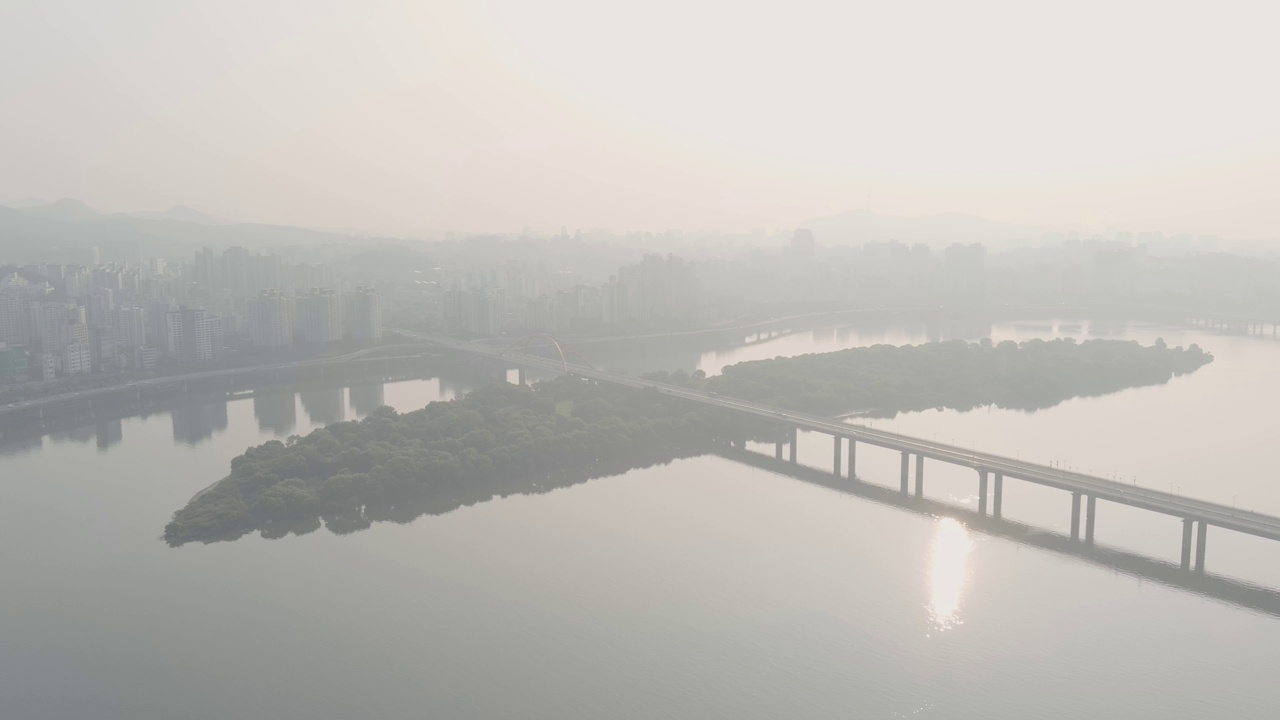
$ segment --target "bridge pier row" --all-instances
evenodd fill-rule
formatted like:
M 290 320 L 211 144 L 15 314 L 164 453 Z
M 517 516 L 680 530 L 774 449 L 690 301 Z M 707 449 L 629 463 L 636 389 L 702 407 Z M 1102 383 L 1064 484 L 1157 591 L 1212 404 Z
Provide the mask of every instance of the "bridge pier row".
M 836 435 L 832 437 L 834 441 L 833 462 L 833 474 L 837 477 L 841 476 L 842 447 L 843 437 Z
M 855 473 L 856 451 L 856 439 L 850 436 L 849 441 L 849 446 L 847 468 L 847 475 L 849 480 L 856 480 Z
M 907 495 L 909 491 L 909 471 L 910 453 L 902 450 L 901 457 L 900 491 L 902 495 Z
M 793 427 L 791 430 L 790 435 L 789 462 L 794 464 L 797 463 L 798 428 Z
M 987 512 L 988 486 L 988 472 L 985 470 L 979 470 L 979 514 L 985 516 Z
M 1074 541 L 1079 539 L 1080 521 L 1080 508 L 1081 492 L 1072 492 L 1072 499 L 1071 526 L 1071 539 Z
M 915 487 L 914 492 L 915 498 L 919 499 L 923 497 L 924 468 L 925 462 L 925 457 L 921 454 L 917 454 L 916 459 Z
M 1195 572 L 1203 574 L 1205 570 L 1206 540 L 1207 540 L 1207 524 L 1204 520 L 1200 520 L 1197 535 L 1197 544 L 1195 562 Z
M 997 519 L 1002 518 L 1002 498 L 1003 476 L 1000 472 L 994 473 L 993 496 L 993 517 Z
M 1085 529 L 1085 544 L 1094 544 L 1094 533 L 1096 513 L 1096 495 L 1087 495 Z
M 1193 529 L 1195 521 L 1189 518 L 1183 518 L 1183 525 L 1181 554 L 1181 561 L 1180 565 L 1183 570 L 1189 570 L 1191 560 Z

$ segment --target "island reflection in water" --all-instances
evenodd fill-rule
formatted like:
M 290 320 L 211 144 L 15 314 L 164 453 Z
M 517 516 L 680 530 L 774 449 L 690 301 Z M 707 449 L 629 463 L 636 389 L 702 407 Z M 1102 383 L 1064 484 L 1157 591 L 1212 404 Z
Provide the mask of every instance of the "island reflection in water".
M 937 520 L 931 549 L 929 574 L 930 596 L 928 611 L 932 623 L 937 630 L 944 631 L 962 623 L 958 616 L 969 571 L 968 564 L 972 543 L 968 530 L 964 524 L 954 518 L 944 517 Z

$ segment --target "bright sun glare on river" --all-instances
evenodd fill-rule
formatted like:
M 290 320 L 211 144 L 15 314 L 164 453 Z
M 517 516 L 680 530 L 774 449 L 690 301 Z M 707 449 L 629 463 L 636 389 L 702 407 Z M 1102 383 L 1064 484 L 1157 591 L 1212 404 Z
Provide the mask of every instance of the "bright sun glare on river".
M 958 615 L 968 571 L 967 562 L 972 544 L 967 528 L 957 520 L 949 518 L 940 518 L 937 523 L 931 552 L 930 569 L 930 595 L 929 612 L 933 625 L 940 631 L 945 631 L 961 623 Z

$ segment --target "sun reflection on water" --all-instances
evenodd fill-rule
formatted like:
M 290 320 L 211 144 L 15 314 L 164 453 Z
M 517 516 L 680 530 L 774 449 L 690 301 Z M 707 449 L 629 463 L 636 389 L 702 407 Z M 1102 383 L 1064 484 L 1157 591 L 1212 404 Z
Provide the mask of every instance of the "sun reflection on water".
M 937 521 L 931 552 L 930 567 L 930 596 L 929 613 L 934 626 L 940 631 L 945 631 L 961 623 L 958 615 L 968 572 L 967 563 L 972 544 L 968 530 L 961 522 L 950 518 L 942 518 Z

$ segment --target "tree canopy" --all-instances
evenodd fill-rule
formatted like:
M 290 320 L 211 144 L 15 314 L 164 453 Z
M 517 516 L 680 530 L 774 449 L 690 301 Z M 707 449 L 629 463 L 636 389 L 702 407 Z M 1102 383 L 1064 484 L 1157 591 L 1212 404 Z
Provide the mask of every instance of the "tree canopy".
M 179 510 L 164 530 L 170 545 L 235 538 L 257 529 L 270 538 L 327 527 L 338 534 L 363 528 L 380 519 L 406 523 L 424 513 L 437 514 L 513 492 L 532 493 L 708 451 L 716 440 L 776 433 L 767 423 L 661 394 L 653 389 L 638 390 L 565 377 L 528 387 L 501 384 L 489 386 L 449 402 L 435 402 L 418 411 L 402 414 L 384 406 L 360 421 L 337 423 L 285 442 L 271 441 L 251 448 L 231 462 L 231 474 Z
M 233 539 L 255 530 L 270 538 L 324 527 L 341 534 L 368 527 L 375 521 L 407 522 L 423 514 L 439 514 L 511 493 L 537 493 L 598 477 L 710 451 L 718 441 L 747 439 L 780 440 L 785 430 L 779 423 L 667 395 L 652 387 L 639 389 L 564 377 L 528 387 L 498 384 L 403 415 L 383 406 L 360 421 L 335 423 L 306 435 L 254 446 L 231 462 L 231 475 L 189 501 L 164 529 L 168 544 Z M 1074 396 L 1103 394 L 1134 386 L 1158 384 L 1210 362 L 1213 357 L 1194 345 L 1186 349 L 1118 341 L 1033 340 L 1021 344 L 949 342 L 897 347 L 887 345 L 737 364 L 717 376 L 660 373 L 653 377 L 730 396 L 823 414 L 873 408 L 884 414 L 938 407 L 965 409 L 986 405 L 1026 409 L 1047 407 Z
M 1160 338 L 1150 347 L 1133 341 L 1056 339 L 998 343 L 953 341 L 902 346 L 878 345 L 830 352 L 739 363 L 725 368 L 721 375 L 710 378 L 660 373 L 648 377 L 702 388 L 723 395 L 814 413 L 835 414 L 862 411 L 882 416 L 941 407 L 964 410 L 987 405 L 1024 410 L 1045 409 L 1073 397 L 1102 395 L 1133 387 L 1166 383 L 1174 376 L 1191 372 L 1214 359 L 1197 346 L 1171 348 Z

